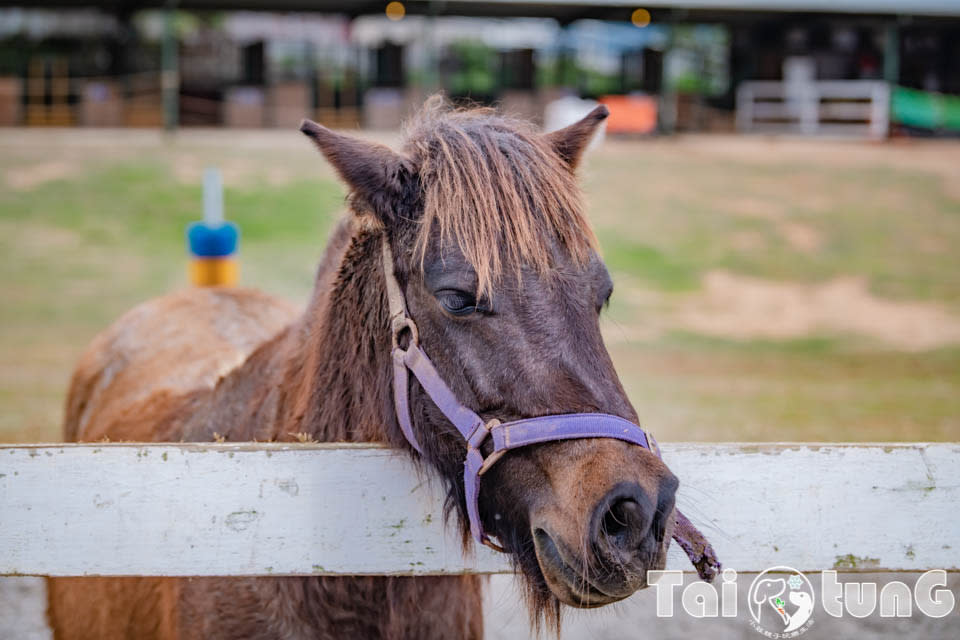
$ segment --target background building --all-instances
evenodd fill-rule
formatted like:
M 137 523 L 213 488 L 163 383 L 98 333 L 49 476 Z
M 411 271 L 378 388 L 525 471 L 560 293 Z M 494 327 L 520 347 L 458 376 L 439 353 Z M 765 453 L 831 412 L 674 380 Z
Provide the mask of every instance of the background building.
M 960 3 L 942 0 L 895 3 L 884 0 L 842 2 L 753 0 L 651 2 L 641 6 L 619 0 L 567 2 L 547 5 L 507 2 L 388 3 L 283 1 L 279 2 L 184 0 L 180 3 L 39 1 L 26 8 L 0 1 L 0 34 L 0 125 L 288 127 L 307 114 L 338 127 L 394 128 L 426 94 L 441 89 L 455 99 L 499 104 L 517 114 L 542 121 L 546 105 L 562 95 L 604 100 L 623 115 L 619 127 L 645 133 L 651 112 L 659 130 L 734 130 L 738 90 L 748 81 L 786 82 L 785 87 L 762 86 L 762 95 L 744 93 L 757 101 L 783 103 L 753 108 L 750 117 L 766 114 L 765 126 L 801 129 L 803 103 L 840 100 L 817 114 L 817 121 L 860 123 L 882 116 L 870 129 L 936 133 L 960 132 L 957 101 L 948 97 L 960 94 Z M 827 85 L 829 96 L 811 90 L 819 81 L 872 81 L 885 83 L 886 93 L 876 91 L 877 85 Z

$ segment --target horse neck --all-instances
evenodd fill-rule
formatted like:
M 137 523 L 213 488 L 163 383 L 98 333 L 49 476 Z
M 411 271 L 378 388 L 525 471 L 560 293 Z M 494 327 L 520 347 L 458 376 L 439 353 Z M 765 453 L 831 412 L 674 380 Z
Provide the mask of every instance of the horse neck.
M 335 269 L 329 274 L 320 273 L 311 303 L 294 333 L 297 344 L 289 345 L 287 350 L 292 353 L 279 384 L 281 399 L 278 406 L 276 439 L 287 439 L 291 433 L 321 441 L 388 441 L 389 425 L 395 423 L 392 407 L 390 341 L 384 279 L 379 258 L 381 238 L 379 234 L 361 230 L 351 236 Z
M 335 231 L 319 268 L 312 300 L 300 320 L 260 346 L 241 365 L 218 383 L 205 410 L 189 418 L 183 435 L 189 440 L 211 440 L 219 434 L 232 441 L 266 440 L 367 441 L 402 445 L 402 438 L 387 436 L 400 432 L 392 409 L 390 340 L 384 278 L 379 258 L 381 235 L 343 224 Z

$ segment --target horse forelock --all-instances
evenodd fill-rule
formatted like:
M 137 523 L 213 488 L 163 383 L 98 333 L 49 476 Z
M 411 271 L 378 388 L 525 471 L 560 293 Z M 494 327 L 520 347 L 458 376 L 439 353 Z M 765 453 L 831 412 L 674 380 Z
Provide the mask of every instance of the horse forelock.
M 559 245 L 578 265 L 586 262 L 598 243 L 585 215 L 582 196 L 573 173 L 545 138 L 527 123 L 500 116 L 488 108 L 456 109 L 439 97 L 430 100 L 405 128 L 405 149 L 417 166 L 424 205 L 414 245 L 414 256 L 422 262 L 435 233 L 443 243 L 455 244 L 477 272 L 479 294 L 490 295 L 493 285 L 505 271 L 517 272 L 526 264 L 541 274 L 549 271 L 554 260 L 553 251 Z

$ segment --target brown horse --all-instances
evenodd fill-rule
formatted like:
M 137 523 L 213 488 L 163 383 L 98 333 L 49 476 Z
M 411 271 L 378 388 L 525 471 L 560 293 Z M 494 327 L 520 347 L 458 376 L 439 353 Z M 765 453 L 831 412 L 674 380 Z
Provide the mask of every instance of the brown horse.
M 403 153 L 337 134 L 308 121 L 303 128 L 348 184 L 350 211 L 334 232 L 320 266 L 312 299 L 302 315 L 263 294 L 241 289 L 194 289 L 151 301 L 131 311 L 93 341 L 74 374 L 67 404 L 65 434 L 68 440 L 206 441 L 293 440 L 303 433 L 321 441 L 378 441 L 412 451 L 400 430 L 392 402 L 391 340 L 380 245 L 389 241 L 410 314 L 419 326 L 420 343 L 460 401 L 484 418 L 507 420 L 570 412 L 603 412 L 637 421 L 600 336 L 599 316 L 613 289 L 585 216 L 573 170 L 606 109 L 600 108 L 569 128 L 547 135 L 483 109 L 456 110 L 433 98 L 407 128 Z M 615 602 L 646 586 L 646 570 L 662 568 L 674 523 L 675 477 L 650 450 L 606 437 L 544 443 L 509 452 L 483 478 L 479 511 L 485 530 L 499 539 L 525 578 L 532 620 L 559 624 L 560 603 L 581 607 Z M 49 618 L 58 638 L 482 638 L 481 578 L 474 576 L 440 577 L 62 578 L 49 580 Z M 414 380 L 410 384 L 410 407 L 424 463 L 445 479 L 449 508 L 466 532 L 463 468 L 465 442 Z

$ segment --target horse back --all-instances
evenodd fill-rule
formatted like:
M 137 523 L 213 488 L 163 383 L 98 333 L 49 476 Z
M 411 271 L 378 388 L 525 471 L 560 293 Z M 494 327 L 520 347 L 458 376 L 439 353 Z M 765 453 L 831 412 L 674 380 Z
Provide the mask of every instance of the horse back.
M 296 318 L 296 310 L 291 305 L 252 289 L 214 287 L 187 289 L 143 303 L 128 312 L 97 336 L 82 355 L 71 381 L 65 413 L 64 436 L 66 441 L 91 441 L 103 439 L 122 441 L 160 441 L 181 439 L 179 428 L 195 404 L 200 403 L 221 377 L 242 363 L 254 349 L 291 323 Z

